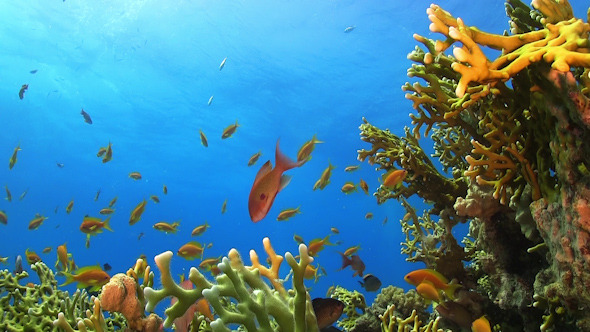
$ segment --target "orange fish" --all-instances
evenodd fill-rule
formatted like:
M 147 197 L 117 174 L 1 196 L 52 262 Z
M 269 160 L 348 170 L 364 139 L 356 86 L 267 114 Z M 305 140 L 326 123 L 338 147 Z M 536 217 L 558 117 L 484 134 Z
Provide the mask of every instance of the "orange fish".
M 365 216 L 365 217 L 367 220 L 371 220 L 373 217 L 373 213 L 369 212 L 367 212 Z
M 6 226 L 8 218 L 6 214 L 3 210 L 0 210 L 0 223 L 5 224 Z
M 34 264 L 34 263 L 42 261 L 38 254 L 37 254 L 33 251 L 31 251 L 27 248 L 25 252 L 26 259 L 29 264 Z
M 139 180 L 142 179 L 142 174 L 141 176 L 140 172 L 131 172 L 129 175 L 129 177 L 135 180 Z
M 248 204 L 250 217 L 253 222 L 257 222 L 263 219 L 268 213 L 277 195 L 290 181 L 290 177 L 283 175 L 284 172 L 295 167 L 302 166 L 301 162 L 295 163 L 282 154 L 279 147 L 279 140 L 277 140 L 275 155 L 275 168 L 273 168 L 270 160 L 263 165 L 257 174 L 250 192 Z
M 141 201 L 143 202 L 138 203 L 138 204 L 132 211 L 130 217 L 129 224 L 132 225 L 136 223 L 140 220 L 141 216 L 145 209 L 147 202 L 146 200 Z
M 227 210 L 227 198 L 226 200 L 224 200 L 223 204 L 222 202 L 221 213 L 224 214 Z
M 367 183 L 362 179 L 360 179 L 359 186 L 365 193 L 366 194 L 368 195 L 369 193 L 369 188 Z
M 357 252 L 359 249 L 360 251 L 360 245 L 355 245 L 357 246 L 352 246 L 346 249 L 343 255 L 348 256 L 350 256 Z
M 491 332 L 491 327 L 489 322 L 485 316 L 481 316 L 481 317 L 473 321 L 471 328 L 472 332 Z
M 110 141 L 108 145 L 106 148 L 106 150 L 104 156 L 102 160 L 103 163 L 109 162 L 112 158 L 112 145 Z
M 315 148 L 315 144 L 322 143 L 324 142 L 317 140 L 315 133 L 314 136 L 308 141 L 303 144 L 299 150 L 297 154 L 297 161 L 302 163 L 302 164 L 310 160 L 311 158 L 311 154 Z
M 342 186 L 341 191 L 346 194 L 350 194 L 350 193 L 358 191 L 356 185 L 352 182 L 347 182 Z
M 418 286 L 423 283 L 426 282 L 430 284 L 438 290 L 444 291 L 447 295 L 450 300 L 454 299 L 454 294 L 457 288 L 462 286 L 458 284 L 449 284 L 447 279 L 442 275 L 436 271 L 431 269 L 420 269 L 411 272 L 407 274 L 404 278 L 405 281 L 415 286 Z
M 205 224 L 200 225 L 194 228 L 192 232 L 191 231 L 191 236 L 198 236 L 203 234 L 206 230 L 206 229 L 210 227 L 206 221 Z
M 329 237 L 332 235 L 330 234 L 328 235 L 322 239 L 318 238 L 311 240 L 308 246 L 308 254 L 311 256 L 316 256 L 319 252 L 323 250 L 325 245 L 336 245 L 330 242 L 329 241 Z
M 360 167 L 360 165 L 350 165 L 352 166 L 348 166 L 343 169 L 347 172 L 353 172 L 359 169 Z
M 68 271 L 69 264 L 68 263 L 69 257 L 72 255 L 68 254 L 66 245 L 64 242 L 64 244 L 57 247 L 57 259 L 58 259 L 55 265 L 56 269 L 66 271 Z M 61 268 L 60 266 L 61 263 Z
M 407 170 L 395 170 L 390 172 L 389 172 L 384 175 L 382 181 L 384 186 L 391 188 L 394 188 L 399 186 L 405 178 L 407 174 Z
M 316 298 L 312 300 L 312 304 L 315 314 L 317 321 L 318 327 L 320 330 L 332 325 L 339 319 L 343 312 L 345 305 L 344 303 L 336 299 L 332 298 Z
M 51 252 L 52 248 L 51 247 L 47 247 L 43 249 L 42 252 L 43 253 L 45 254 Z
M 331 232 L 335 234 L 339 234 L 341 232 L 335 227 L 331 227 Z
M 108 207 L 112 208 L 113 206 L 117 201 L 118 197 L 116 197 L 112 199 L 109 203 Z
M 41 226 L 41 225 L 45 219 L 48 219 L 48 217 L 41 216 L 41 215 L 37 213 L 34 218 L 30 221 L 29 226 L 28 225 L 29 230 L 34 230 Z
M 258 160 L 261 155 L 262 155 L 261 151 L 258 152 L 251 156 L 249 160 L 247 165 L 250 166 L 254 165 Z
M 168 189 L 166 185 L 163 185 L 163 192 L 166 196 L 168 192 Z
M 160 201 L 159 197 L 155 195 L 152 195 L 151 194 L 150 199 L 156 203 L 160 203 Z
M 197 258 L 201 258 L 204 250 L 203 246 L 199 243 L 195 241 L 192 241 L 185 244 L 178 250 L 177 254 L 181 257 L 186 258 L 184 259 L 191 260 Z
M 85 216 L 81 225 L 80 228 L 81 231 L 89 235 L 95 235 L 102 232 L 103 228 L 112 232 L 113 231 L 110 227 L 110 216 L 103 222 L 101 218 L 95 217 Z
M 299 207 L 298 207 L 294 209 L 292 208 L 288 208 L 281 211 L 277 217 L 277 221 L 285 221 L 296 215 L 301 213 Z
M 159 222 L 153 225 L 153 227 L 154 229 L 162 231 L 166 233 L 176 233 L 178 229 L 177 229 L 180 223 L 179 222 L 175 222 L 171 224 L 166 222 Z
M 224 139 L 231 137 L 236 131 L 239 126 L 237 119 L 236 122 L 237 123 L 230 125 L 223 130 L 221 138 Z
M 114 213 L 114 209 L 110 208 L 104 208 L 99 211 L 99 213 L 102 215 L 109 215 L 113 213 Z
M 106 152 L 107 148 L 105 147 L 100 147 L 97 153 L 97 157 L 102 157 Z
M 319 189 L 322 190 L 330 183 L 331 171 L 336 168 L 330 162 L 329 165 L 323 172 L 320 178 L 321 179 L 318 179 L 314 185 L 313 190 Z
M 97 265 L 95 266 L 89 266 L 77 269 L 76 274 L 71 274 L 67 272 L 63 272 L 63 274 L 66 278 L 66 280 L 60 287 L 76 282 L 78 288 L 85 288 L 90 287 L 90 291 L 97 291 L 110 280 L 110 276 Z

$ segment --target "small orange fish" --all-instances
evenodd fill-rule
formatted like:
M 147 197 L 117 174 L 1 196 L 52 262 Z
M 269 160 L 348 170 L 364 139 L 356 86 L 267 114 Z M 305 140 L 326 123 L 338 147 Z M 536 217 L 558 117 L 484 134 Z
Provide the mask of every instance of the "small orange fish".
M 143 212 L 144 212 L 147 202 L 148 201 L 144 200 L 142 202 L 138 203 L 138 204 L 132 211 L 130 216 L 129 225 L 133 225 L 139 221 Z
M 110 141 L 109 141 L 108 145 L 106 148 L 106 150 L 104 156 L 102 160 L 103 163 L 110 162 L 108 161 L 112 160 L 112 145 Z
M 471 328 L 472 332 L 492 332 L 491 327 L 489 322 L 485 316 L 481 316 L 481 317 L 473 321 Z
M 301 213 L 299 207 L 298 207 L 294 209 L 292 208 L 288 208 L 281 211 L 277 217 L 277 221 L 285 221 L 289 219 L 295 215 Z
M 8 219 L 8 218 L 6 214 L 3 210 L 0 210 L 0 223 L 5 224 L 6 226 Z
M 31 251 L 27 248 L 25 252 L 26 259 L 29 264 L 34 264 L 34 263 L 42 261 L 39 255 L 37 254 L 33 251 Z
M 441 302 L 439 291 L 431 282 L 427 281 L 423 281 L 423 282 L 417 285 L 416 288 L 416 292 L 425 299 L 427 300 L 427 304 L 430 304 L 430 301 L 433 301 L 437 303 Z
M 81 225 L 80 226 L 80 231 L 89 235 L 95 235 L 102 232 L 102 228 L 108 230 L 112 232 L 113 231 L 110 227 L 110 215 L 104 222 L 101 218 L 95 217 L 85 216 Z
M 371 220 L 373 217 L 373 213 L 369 212 L 367 213 L 366 213 L 365 217 L 367 220 Z
M 431 284 L 438 290 L 444 291 L 449 299 L 454 299 L 454 294 L 457 288 L 462 286 L 458 284 L 449 284 L 447 279 L 441 274 L 434 270 L 430 269 L 420 269 L 411 272 L 407 274 L 404 278 L 405 281 L 415 286 L 418 286 L 423 283 L 427 282 Z
M 10 159 L 9 160 L 9 169 L 12 169 L 17 161 L 17 154 L 21 149 L 19 144 L 14 150 L 12 155 Z
M 109 215 L 113 213 L 114 213 L 114 209 L 110 208 L 104 208 L 99 211 L 99 213 L 102 215 Z
M 350 256 L 354 254 L 359 250 L 360 250 L 361 246 L 359 245 L 355 245 L 357 246 L 352 246 L 346 249 L 343 255 L 348 256 Z
M 239 126 L 237 119 L 236 122 L 237 123 L 230 125 L 223 130 L 221 138 L 224 139 L 226 139 L 232 136 L 236 131 Z
M 163 185 L 163 191 L 164 195 L 167 195 L 168 191 L 168 189 L 166 185 Z
M 51 252 L 52 248 L 50 247 L 45 247 L 42 251 L 42 253 L 46 254 L 47 253 Z
M 362 179 L 360 179 L 359 186 L 365 193 L 366 194 L 368 195 L 369 193 L 369 188 L 367 183 Z
M 153 227 L 154 229 L 165 232 L 166 233 L 176 233 L 177 231 L 177 229 L 180 223 L 179 222 L 175 222 L 171 224 L 166 222 L 159 222 L 153 225 Z
M 313 190 L 319 189 L 322 190 L 330 183 L 331 171 L 336 168 L 330 162 L 329 165 L 323 172 L 321 176 L 316 182 L 314 185 Z
M 69 266 L 68 262 L 69 258 L 70 255 L 68 254 L 66 245 L 64 242 L 64 244 L 57 247 L 57 261 L 55 265 L 56 269 L 63 271 L 68 271 Z M 61 268 L 60 266 L 61 263 Z
M 358 191 L 357 190 L 357 188 L 355 184 L 351 182 L 347 182 L 342 186 L 341 191 L 346 194 L 350 194 L 350 193 Z
M 297 154 L 297 161 L 302 163 L 301 164 L 301 165 L 311 159 L 311 154 L 315 148 L 315 144 L 322 143 L 324 142 L 317 140 L 315 133 L 314 136 L 308 141 L 303 144 L 299 150 Z
M 249 160 L 247 165 L 250 166 L 254 165 L 258 160 L 261 155 L 262 155 L 261 151 L 258 152 L 251 156 Z
M 210 227 L 208 223 L 206 221 L 205 224 L 200 225 L 194 228 L 191 233 L 191 236 L 199 236 L 203 234 L 206 230 L 206 229 Z
M 29 230 L 35 230 L 39 227 L 40 227 L 44 220 L 49 218 L 41 215 L 37 213 L 34 218 L 30 221 L 29 226 L 28 225 Z
M 67 204 L 66 209 L 66 213 L 68 214 L 72 211 L 74 203 L 74 201 L 72 200 Z
M 311 240 L 308 246 L 308 254 L 315 257 L 318 253 L 324 249 L 324 246 L 329 245 L 336 245 L 328 241 L 331 234 L 328 234 L 327 236 L 322 239 L 318 238 Z
M 111 208 L 112 208 L 117 201 L 118 197 L 116 197 L 112 199 L 109 203 L 108 207 Z
M 97 201 L 99 198 L 101 191 L 100 187 L 97 191 L 96 195 L 95 196 L 94 201 Z
M 150 199 L 156 203 L 160 203 L 160 201 L 159 197 L 155 195 L 152 195 L 151 194 Z
M 220 263 L 221 259 L 221 257 L 211 257 L 213 258 L 209 258 L 202 260 L 202 262 L 197 266 L 201 269 L 205 269 L 204 270 L 210 271 L 212 266 L 215 266 Z
M 100 147 L 97 153 L 97 157 L 101 157 L 106 153 L 107 149 L 106 147 Z
M 341 232 L 335 227 L 331 227 L 331 232 L 335 234 L 339 234 Z
M 401 185 L 407 174 L 407 170 L 393 170 L 393 171 L 386 173 L 383 177 L 382 181 L 384 186 L 391 188 L 395 188 Z
M 199 130 L 200 138 L 201 142 L 204 147 L 208 147 L 208 142 L 207 138 L 203 132 L 201 131 L 203 130 Z
M 330 326 L 338 320 L 342 314 L 345 307 L 344 303 L 336 299 L 332 298 L 314 298 L 312 301 L 313 310 L 314 310 L 317 321 L 318 327 L 320 330 Z
M 270 160 L 263 165 L 257 174 L 251 189 L 248 202 L 248 206 L 250 217 L 253 222 L 257 222 L 263 219 L 268 213 L 277 195 L 290 181 L 290 177 L 283 175 L 284 172 L 295 167 L 302 166 L 301 162 L 296 163 L 291 161 L 280 151 L 279 144 L 279 140 L 277 140 L 275 155 L 275 168 L 273 168 Z
M 296 234 L 294 234 L 293 238 L 295 242 L 297 242 L 299 244 L 303 244 L 305 242 L 301 236 Z
M 90 287 L 90 291 L 97 291 L 110 280 L 110 276 L 98 265 L 94 266 L 90 266 L 84 267 L 77 269 L 75 274 L 71 274 L 67 272 L 63 272 L 63 274 L 66 278 L 66 280 L 60 287 L 76 282 L 78 288 L 86 288 Z
M 197 258 L 201 258 L 204 250 L 203 246 L 199 243 L 195 241 L 192 241 L 185 244 L 178 250 L 177 254 L 181 257 L 186 258 L 184 259 L 191 260 Z
M 138 180 L 142 179 L 142 175 L 138 172 L 131 172 L 130 174 L 129 172 L 129 177 L 135 180 Z

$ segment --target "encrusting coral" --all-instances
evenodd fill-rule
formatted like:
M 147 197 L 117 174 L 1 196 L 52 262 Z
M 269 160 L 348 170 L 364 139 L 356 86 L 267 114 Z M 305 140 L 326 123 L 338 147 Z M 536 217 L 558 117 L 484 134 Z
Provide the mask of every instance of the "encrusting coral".
M 432 4 L 427 11 L 431 31 L 444 35 L 441 41 L 417 35 L 413 37 L 426 48 L 417 47 L 408 57 L 414 63 L 408 71 L 409 76 L 423 80 L 403 87 L 417 112 L 411 116 L 414 129 L 405 128 L 405 138 L 375 127 L 365 120 L 360 127 L 362 140 L 371 144 L 371 149 L 359 150 L 359 160 L 366 160 L 385 171 L 405 169 L 408 173 L 401 186 L 395 188 L 380 186 L 375 194 L 380 204 L 394 197 L 401 201 L 407 212 L 401 223 L 407 237 L 401 248 L 410 261 L 421 261 L 449 278 L 454 278 L 464 286 L 455 301 L 474 320 L 480 313 L 463 304 L 484 295 L 480 309 L 505 330 L 529 331 L 553 328 L 586 330 L 590 327 L 590 217 L 590 101 L 587 97 L 590 85 L 590 24 L 574 17 L 568 1 L 534 0 L 531 9 L 518 0 L 508 0 L 505 9 L 510 19 L 510 34 L 498 35 L 482 31 Z M 435 154 L 445 172 L 439 172 L 417 143 L 422 132 L 434 140 Z M 405 199 L 416 195 L 432 205 L 420 217 Z M 452 234 L 453 226 L 469 222 L 469 233 L 461 246 Z M 494 59 L 488 59 L 482 47 L 488 47 L 502 52 Z M 444 54 L 452 47 L 452 55 Z

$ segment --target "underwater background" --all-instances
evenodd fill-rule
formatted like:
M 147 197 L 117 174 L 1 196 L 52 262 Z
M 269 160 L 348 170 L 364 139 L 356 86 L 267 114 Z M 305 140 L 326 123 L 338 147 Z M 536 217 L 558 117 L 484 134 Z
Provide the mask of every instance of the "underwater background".
M 308 241 L 329 235 L 334 246 L 328 246 L 315 258 L 328 274 L 307 282 L 312 297 L 323 297 L 332 284 L 363 292 L 370 304 L 376 293 L 364 291 L 350 267 L 339 271 L 342 261 L 338 252 L 357 244 L 367 272 L 379 277 L 383 284 L 411 289 L 402 276 L 424 266 L 406 263 L 399 246 L 404 237 L 398 222 L 406 212 L 394 199 L 379 206 L 372 195 L 384 173 L 357 159 L 357 150 L 370 146 L 358 138 L 363 116 L 375 125 L 401 135 L 405 126 L 411 126 L 411 105 L 400 88 L 407 80 L 406 71 L 412 62 L 405 57 L 417 45 L 411 34 L 430 35 L 425 11 L 430 2 L 380 1 L 75 1 L 3 2 L 0 12 L 1 49 L 0 106 L 0 154 L 7 162 L 17 145 L 21 148 L 14 168 L 0 167 L 0 185 L 11 191 L 13 200 L 0 199 L 0 209 L 7 213 L 8 223 L 1 226 L 0 256 L 11 257 L 3 267 L 12 270 L 15 257 L 33 249 L 51 267 L 56 261 L 55 247 L 66 242 L 78 266 L 110 264 L 112 273 L 127 271 L 143 253 L 153 265 L 153 256 L 169 249 L 175 253 L 172 275 L 176 277 L 199 263 L 176 256 L 176 250 L 189 241 L 212 243 L 203 257 L 220 257 L 234 247 L 246 257 L 250 248 L 262 252 L 262 237 L 269 237 L 277 253 L 297 252 L 296 234 Z M 248 196 L 258 169 L 268 159 L 275 165 L 275 145 L 280 138 L 281 151 L 294 160 L 300 147 L 315 135 L 323 143 L 317 144 L 308 163 L 286 172 L 293 181 L 279 193 L 267 217 L 254 224 L 248 216 Z M 500 35 L 507 27 L 502 1 L 448 1 L 443 6 L 457 17 L 469 17 L 469 24 Z M 111 221 L 112 230 L 91 237 L 89 248 L 79 227 L 85 215 L 95 216 L 117 196 Z M 369 184 L 369 196 L 361 191 L 345 195 L 340 189 L 348 180 L 357 184 L 361 178 Z M 311 189 L 329 163 L 335 166 L 329 185 L 323 191 Z M 151 228 L 157 221 L 180 222 L 178 233 L 168 234 Z M 128 222 L 132 209 L 144 199 L 148 201 L 140 221 L 130 226 Z M 111 141 L 113 153 L 112 160 L 104 164 L 95 153 Z M 275 220 L 281 209 L 300 207 L 301 213 L 286 221 Z M 48 217 L 37 230 L 26 228 L 37 213 Z M 199 238 L 191 237 L 191 229 L 206 222 L 211 226 Z M 239 126 L 231 138 L 221 140 L 222 129 L 237 122 Z M 584 1 L 572 1 L 575 16 L 585 17 Z M 263 153 L 256 165 L 247 166 L 249 158 L 259 150 Z M 86 123 L 80 114 L 81 108 L 91 116 L 92 124 Z M 208 136 L 208 147 L 201 145 L 199 130 Z M 18 93 L 23 83 L 29 86 L 21 100 Z M 344 172 L 345 166 L 361 165 L 355 172 Z M 141 180 L 129 178 L 130 172 L 141 172 Z M 72 212 L 66 213 L 66 205 L 73 200 Z M 47 254 L 40 253 L 46 246 L 54 249 Z M 150 195 L 158 195 L 160 203 L 150 200 Z M 336 227 L 340 234 L 331 234 L 331 227 Z M 413 201 L 419 211 L 423 202 Z M 227 212 L 220 210 L 227 199 Z

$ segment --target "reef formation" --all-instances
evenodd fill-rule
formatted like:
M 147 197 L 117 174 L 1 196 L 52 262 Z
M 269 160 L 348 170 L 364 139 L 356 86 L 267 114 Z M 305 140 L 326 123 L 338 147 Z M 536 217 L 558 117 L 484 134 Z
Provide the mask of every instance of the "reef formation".
M 454 315 L 440 313 L 442 325 L 457 330 L 484 314 L 502 331 L 590 330 L 590 184 L 590 104 L 589 100 L 590 64 L 590 24 L 574 17 L 568 1 L 534 0 L 531 8 L 517 0 L 509 0 L 505 4 L 511 30 L 500 35 L 483 32 L 435 5 L 427 9 L 431 31 L 442 34 L 442 40 L 434 40 L 418 35 L 413 36 L 422 44 L 407 56 L 414 62 L 407 75 L 420 80 L 403 86 L 416 112 L 410 115 L 414 129 L 406 128 L 404 137 L 371 125 L 366 119 L 360 127 L 362 140 L 372 145 L 358 152 L 359 159 L 386 171 L 401 169 L 408 171 L 402 186 L 395 188 L 381 186 L 375 194 L 380 204 L 392 199 L 400 200 L 407 212 L 400 222 L 407 238 L 402 244 L 402 251 L 410 262 L 420 262 L 463 285 L 452 304 Z M 413 195 L 423 199 L 430 207 L 420 216 L 408 201 Z M 432 138 L 435 153 L 430 158 L 418 143 L 422 136 Z M 453 237 L 453 228 L 459 224 L 468 224 L 469 232 L 462 240 Z M 492 60 L 487 57 L 496 49 L 501 53 Z

